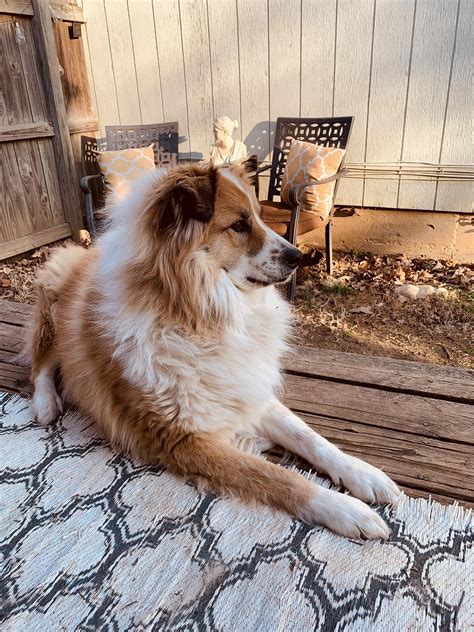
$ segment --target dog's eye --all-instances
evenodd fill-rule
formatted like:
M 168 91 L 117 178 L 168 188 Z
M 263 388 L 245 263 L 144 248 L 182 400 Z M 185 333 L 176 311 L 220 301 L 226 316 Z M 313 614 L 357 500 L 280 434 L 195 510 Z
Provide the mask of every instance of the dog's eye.
M 239 233 L 250 232 L 250 225 L 244 220 L 240 220 L 232 224 L 230 228 L 236 232 Z

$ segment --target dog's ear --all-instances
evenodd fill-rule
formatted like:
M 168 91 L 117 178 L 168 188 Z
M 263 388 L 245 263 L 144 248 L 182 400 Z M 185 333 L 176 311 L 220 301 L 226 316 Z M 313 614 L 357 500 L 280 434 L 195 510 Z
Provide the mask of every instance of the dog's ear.
M 204 167 L 200 166 L 190 167 L 184 170 L 171 173 L 159 191 L 155 204 L 160 231 L 178 224 L 186 223 L 190 220 L 196 220 L 203 223 L 209 222 L 213 215 L 214 209 L 216 182 L 216 170 L 210 165 Z
M 215 190 L 215 170 L 211 169 L 205 175 L 186 176 L 177 181 L 174 194 L 176 202 L 186 218 L 194 219 L 203 222 L 208 222 L 212 217 L 214 212 Z

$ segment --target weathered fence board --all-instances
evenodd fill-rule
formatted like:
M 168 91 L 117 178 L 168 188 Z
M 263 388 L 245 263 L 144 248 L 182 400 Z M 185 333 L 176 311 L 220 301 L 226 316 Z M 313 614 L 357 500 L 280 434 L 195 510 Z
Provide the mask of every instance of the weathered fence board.
M 54 135 L 54 129 L 49 123 L 45 122 L 39 123 L 24 123 L 13 125 L 0 125 L 0 142 L 4 142 L 20 140 L 25 140 L 33 138 L 50 137 Z
M 69 133 L 76 166 L 77 179 L 85 175 L 81 152 L 81 135 L 96 136 L 99 129 L 99 123 L 94 114 L 83 45 L 82 37 L 71 40 L 69 36 L 69 24 L 65 22 L 54 23 L 54 33 L 56 42 L 58 59 L 62 69 L 61 78 Z
M 71 231 L 69 223 L 63 223 L 51 227 L 45 230 L 29 234 L 23 237 L 16 238 L 1 244 L 1 254 L 2 258 L 6 258 L 37 248 L 42 245 L 51 243 L 71 236 Z
M 31 122 L 31 117 L 28 96 L 28 92 L 24 75 L 22 71 L 22 65 L 19 47 L 15 35 L 15 23 L 13 19 L 4 15 L 0 23 L 0 40 L 2 45 L 0 47 L 0 84 L 3 97 L 4 106 L 7 114 L 7 125 L 15 125 Z M 25 18 L 17 22 L 22 25 L 26 23 Z
M 73 0 L 60 4 L 33 0 L 29 2 L 0 2 L 0 149 L 1 159 L 0 182 L 2 192 L 0 226 L 0 260 L 72 234 L 77 239 L 82 225 L 81 198 L 69 131 L 67 114 L 71 115 L 74 133 L 81 133 L 80 121 L 87 123 L 87 129 L 99 127 L 91 107 L 87 73 L 81 39 L 71 39 L 64 19 L 83 23 L 83 11 Z
M 32 140 L 26 140 L 15 144 L 15 150 L 20 180 L 22 185 L 25 203 L 28 214 L 31 221 L 32 232 L 38 232 L 46 229 L 54 224 L 51 214 L 47 189 L 42 166 L 41 156 L 38 147 L 38 141 Z
M 49 118 L 45 96 L 35 47 L 31 21 L 26 21 L 21 25 L 26 35 L 25 44 L 19 47 L 22 66 L 27 88 L 32 120 L 38 125 L 44 125 L 44 121 Z M 40 154 L 46 189 L 48 195 L 51 218 L 51 227 L 64 224 L 64 215 L 62 207 L 61 193 L 59 187 L 52 139 L 37 141 L 38 150 Z M 48 125 L 54 135 L 54 130 L 48 121 Z
M 80 193 L 75 162 L 68 130 L 67 116 L 58 60 L 57 49 L 51 19 L 50 7 L 39 0 L 32 0 L 34 12 L 33 21 L 33 31 L 35 46 L 38 57 L 42 60 L 43 78 L 48 112 L 53 122 L 55 133 L 53 140 L 59 187 L 62 199 L 64 216 L 70 225 L 73 238 L 78 239 L 80 230 L 83 226 L 82 217 L 82 198 Z
M 12 143 L 2 143 L 0 146 L 0 181 L 2 193 L 1 199 L 2 203 L 2 212 L 0 218 L 0 242 L 7 242 L 14 239 L 20 235 L 25 234 L 25 229 L 31 232 L 32 228 L 30 219 L 25 206 L 24 199 L 14 147 Z

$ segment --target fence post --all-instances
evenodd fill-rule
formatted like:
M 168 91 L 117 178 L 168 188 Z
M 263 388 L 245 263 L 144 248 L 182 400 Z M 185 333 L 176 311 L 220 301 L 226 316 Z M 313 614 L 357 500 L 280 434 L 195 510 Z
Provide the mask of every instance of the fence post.
M 44 0 L 32 0 L 34 14 L 32 19 L 33 31 L 37 50 L 42 67 L 47 103 L 55 134 L 53 138 L 54 150 L 65 219 L 70 225 L 73 239 L 79 242 L 79 231 L 83 226 L 81 197 L 73 153 L 70 138 L 65 103 L 62 88 L 56 44 L 53 30 L 52 19 L 49 2 Z

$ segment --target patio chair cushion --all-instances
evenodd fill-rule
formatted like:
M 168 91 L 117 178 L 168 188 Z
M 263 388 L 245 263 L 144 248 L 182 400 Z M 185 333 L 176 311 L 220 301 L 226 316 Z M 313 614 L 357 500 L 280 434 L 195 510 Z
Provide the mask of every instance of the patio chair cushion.
M 138 178 L 148 171 L 155 169 L 154 154 L 154 146 L 152 144 L 147 147 L 137 148 L 132 148 L 114 151 L 97 151 L 97 160 L 101 173 L 104 177 L 107 193 L 110 199 L 114 201 L 123 198 L 129 189 L 130 182 Z
M 285 170 L 282 177 L 281 190 L 281 198 L 288 206 L 291 204 L 289 195 L 292 187 L 305 181 L 314 179 L 318 180 L 335 174 L 338 170 L 345 154 L 345 149 L 325 147 L 303 141 L 293 140 L 290 149 Z M 335 182 L 306 189 L 301 196 L 302 204 L 302 210 L 320 217 L 324 221 L 328 220 L 333 204 L 333 197 Z
M 269 201 L 261 201 L 260 203 L 262 210 L 262 219 L 269 227 L 283 237 L 286 233 L 291 220 L 291 211 L 286 204 L 281 202 Z M 325 224 L 322 220 L 320 216 L 305 211 L 301 211 L 297 229 L 297 237 L 301 237 L 309 232 L 323 228 Z

